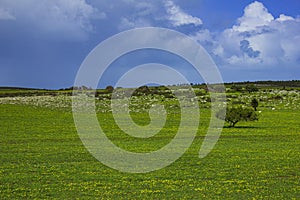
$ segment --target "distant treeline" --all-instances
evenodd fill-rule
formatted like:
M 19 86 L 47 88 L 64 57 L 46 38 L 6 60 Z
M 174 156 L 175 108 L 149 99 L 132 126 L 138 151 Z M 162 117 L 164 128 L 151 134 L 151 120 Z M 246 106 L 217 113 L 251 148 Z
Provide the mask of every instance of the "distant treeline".
M 40 89 L 30 88 L 16 87 L 0 87 L 0 90 L 42 90 Z
M 258 86 L 273 87 L 300 87 L 300 80 L 281 81 L 273 81 L 269 80 L 267 81 L 262 81 L 248 82 L 250 81 L 244 82 L 239 82 L 225 83 L 225 85 L 230 85 L 234 84 L 237 85 L 241 85 L 254 84 Z
M 49 95 L 53 96 L 60 95 L 72 95 L 73 89 L 78 90 L 91 90 L 91 88 L 84 86 L 76 87 L 72 87 L 55 90 L 43 89 L 32 88 L 12 87 L 0 87 L 0 97 L 6 97 L 29 96 L 40 96 Z M 225 83 L 226 88 L 237 89 L 235 90 L 244 89 L 250 91 L 254 86 L 257 88 L 276 88 L 285 89 L 296 88 L 300 89 L 300 80 L 280 81 L 273 81 L 267 80 L 269 81 L 255 81 L 237 82 Z M 195 88 L 199 88 L 203 89 L 207 91 L 218 91 L 218 86 L 221 84 L 209 84 L 208 87 L 205 83 L 197 84 L 191 83 L 191 86 Z M 159 94 L 170 95 L 169 92 L 166 92 L 164 87 L 160 86 L 161 87 L 153 86 L 149 86 L 150 90 L 151 95 L 153 93 Z M 103 94 L 107 94 L 112 92 L 113 88 L 112 86 L 108 86 L 104 89 L 96 89 L 96 96 Z M 180 84 L 177 86 L 181 86 Z
M 0 87 L 0 98 L 3 97 L 17 97 L 36 96 L 48 96 L 67 95 L 71 95 L 73 90 L 69 91 L 52 90 L 38 89 L 28 88 L 4 87 Z

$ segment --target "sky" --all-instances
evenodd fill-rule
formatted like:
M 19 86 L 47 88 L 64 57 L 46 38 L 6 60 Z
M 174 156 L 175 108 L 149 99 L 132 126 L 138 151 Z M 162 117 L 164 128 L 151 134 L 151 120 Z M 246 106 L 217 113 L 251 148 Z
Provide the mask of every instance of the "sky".
M 129 29 L 153 26 L 166 28 L 178 31 L 187 35 L 202 45 L 215 62 L 225 82 L 265 80 L 300 80 L 300 0 L 289 0 L 285 1 L 271 0 L 252 1 L 248 0 L 190 0 L 186 1 L 180 0 L 0 0 L 0 86 L 30 87 L 37 88 L 56 89 L 69 87 L 73 85 L 78 69 L 86 57 L 99 43 L 116 34 Z M 127 59 L 121 58 L 115 62 L 111 73 L 107 72 L 99 87 L 103 87 L 114 83 L 117 78 L 116 72 L 120 73 L 126 71 L 126 67 L 155 61 L 159 63 L 168 64 L 167 59 L 160 60 L 160 52 L 138 52 L 134 55 L 128 55 Z M 186 63 L 176 59 L 170 59 L 173 65 L 176 60 L 175 68 L 180 69 L 190 82 L 198 83 L 202 81 Z

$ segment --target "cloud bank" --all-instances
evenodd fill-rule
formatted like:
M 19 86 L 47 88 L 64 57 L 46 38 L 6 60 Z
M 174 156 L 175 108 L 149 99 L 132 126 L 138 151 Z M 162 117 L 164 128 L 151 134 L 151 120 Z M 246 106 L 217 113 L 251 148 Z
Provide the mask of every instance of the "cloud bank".
M 25 0 L 27 1 L 19 0 L 2 0 L 0 3 L 0 19 L 16 19 L 17 23 L 23 27 L 25 23 L 27 28 L 35 32 L 42 32 L 39 34 L 46 34 L 47 37 L 51 37 L 52 34 L 57 35 L 61 34 L 64 35 L 68 35 L 68 37 L 63 37 L 64 39 L 69 38 L 82 39 L 86 37 L 89 32 L 93 31 L 93 27 L 92 22 L 93 19 L 102 19 L 106 17 L 105 12 L 100 12 L 94 7 L 89 4 L 84 0 Z
M 290 66 L 299 67 L 300 55 L 300 50 L 299 46 L 300 42 L 300 17 L 295 18 L 282 14 L 277 18 L 274 17 L 262 3 L 255 1 L 247 6 L 244 10 L 244 15 L 237 19 L 236 24 L 229 28 L 219 33 L 212 33 L 208 30 L 204 30 L 192 35 L 192 37 L 209 49 L 212 55 L 220 62 L 219 64 L 232 67 L 257 68 L 264 68 L 280 66 Z

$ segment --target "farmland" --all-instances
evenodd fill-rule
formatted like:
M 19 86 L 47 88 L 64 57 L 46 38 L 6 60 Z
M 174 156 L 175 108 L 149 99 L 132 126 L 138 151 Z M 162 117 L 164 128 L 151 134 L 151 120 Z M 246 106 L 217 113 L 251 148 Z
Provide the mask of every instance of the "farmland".
M 254 122 L 239 122 L 235 128 L 229 128 L 226 123 L 218 142 L 209 155 L 202 159 L 198 157 L 199 150 L 209 125 L 210 115 L 210 102 L 209 93 L 202 88 L 194 87 L 197 97 L 185 101 L 199 102 L 200 112 L 200 123 L 197 135 L 190 148 L 180 159 L 163 169 L 143 174 L 124 173 L 110 168 L 102 164 L 91 155 L 83 145 L 77 133 L 72 114 L 72 98 L 67 91 L 48 92 L 38 91 L 30 91 L 31 95 L 20 95 L 21 90 L 18 95 L 8 95 L 1 89 L 0 108 L 0 198 L 4 199 L 39 198 L 37 199 L 54 198 L 64 199 L 87 198 L 114 199 L 244 199 L 300 199 L 300 193 L 300 92 L 298 88 L 284 88 L 280 86 L 273 86 L 259 87 L 258 91 L 251 92 L 231 90 L 232 85 L 227 85 L 227 103 L 235 105 L 250 105 L 252 98 L 258 99 L 259 120 Z M 168 112 L 173 113 L 164 128 L 159 134 L 144 140 L 134 138 L 122 133 L 112 118 L 110 105 L 109 94 L 99 94 L 96 98 L 97 116 L 102 127 L 113 142 L 120 147 L 129 151 L 138 152 L 148 152 L 159 149 L 171 141 L 176 131 L 176 124 L 178 120 L 178 102 L 173 98 L 160 94 L 135 96 L 131 102 L 132 116 L 137 124 L 145 124 L 149 118 L 147 110 L 152 103 L 163 102 Z M 13 89 L 8 93 L 14 93 Z

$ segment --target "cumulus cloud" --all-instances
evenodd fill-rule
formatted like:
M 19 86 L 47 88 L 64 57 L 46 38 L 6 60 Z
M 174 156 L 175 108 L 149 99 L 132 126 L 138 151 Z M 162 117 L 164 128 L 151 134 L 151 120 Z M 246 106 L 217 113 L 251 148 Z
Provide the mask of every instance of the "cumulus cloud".
M 252 47 L 250 47 L 250 44 L 248 40 L 242 40 L 240 43 L 240 47 L 241 51 L 242 51 L 248 55 L 249 57 L 254 58 L 258 57 L 260 53 L 259 51 L 254 51 Z
M 294 20 L 294 18 L 289 16 L 287 16 L 284 14 L 280 14 L 279 18 L 276 19 L 276 21 L 280 21 L 281 22 L 290 20 Z
M 234 26 L 233 27 L 232 29 L 236 31 L 243 32 L 248 31 L 252 31 L 257 29 L 257 27 L 259 27 L 267 25 L 272 21 L 274 20 L 274 17 L 269 13 L 267 9 L 262 3 L 255 1 L 256 2 L 252 3 L 245 8 L 244 11 L 244 15 L 237 20 L 238 21 L 238 25 Z
M 179 6 L 175 5 L 173 1 L 169 0 L 166 0 L 164 3 L 166 10 L 168 14 L 168 18 L 171 22 L 174 27 L 178 27 L 184 25 L 193 25 L 198 26 L 203 24 L 202 20 L 196 17 L 194 17 L 184 12 Z
M 28 26 L 32 26 L 33 29 L 39 29 L 47 33 L 56 34 L 68 34 L 72 39 L 72 36 L 79 37 L 84 37 L 86 33 L 87 33 L 93 30 L 93 27 L 91 21 L 92 19 L 101 18 L 106 18 L 105 13 L 99 11 L 91 5 L 84 0 L 50 0 L 52 1 L 44 0 L 25 0 L 27 1 L 17 0 L 13 1 L 9 0 L 4 0 L 0 2 L 0 7 L 5 9 L 10 10 L 15 14 L 15 17 L 19 23 L 25 22 Z
M 257 67 L 278 66 L 282 64 L 286 66 L 292 65 L 293 66 L 299 65 L 300 57 L 300 50 L 298 45 L 300 44 L 300 18 L 295 18 L 282 14 L 277 19 L 272 15 L 262 3 L 255 1 L 257 2 L 252 3 L 245 8 L 243 16 L 237 19 L 237 23 L 231 28 L 225 30 L 220 33 L 216 34 L 209 33 L 210 36 L 206 36 L 205 38 L 211 38 L 210 44 L 211 51 L 214 56 L 218 57 L 224 65 L 228 64 L 242 67 Z

